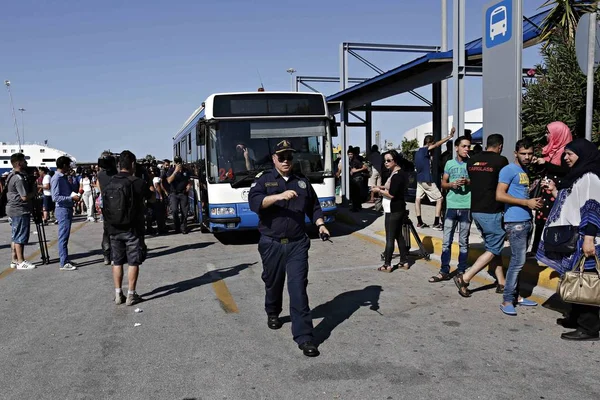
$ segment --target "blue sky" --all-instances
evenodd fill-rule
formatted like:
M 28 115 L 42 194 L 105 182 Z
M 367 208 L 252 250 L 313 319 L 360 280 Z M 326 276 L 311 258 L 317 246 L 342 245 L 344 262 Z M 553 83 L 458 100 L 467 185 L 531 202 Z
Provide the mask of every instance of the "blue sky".
M 285 69 L 292 67 L 301 75 L 337 76 L 339 72 L 339 46 L 343 41 L 437 45 L 440 41 L 440 0 L 304 1 L 273 0 L 165 1 L 42 1 L 22 0 L 4 3 L 0 15 L 0 42 L 3 56 L 0 65 L 0 78 L 10 80 L 16 108 L 25 107 L 25 134 L 27 142 L 49 140 L 50 145 L 66 151 L 83 161 L 93 161 L 104 148 L 116 151 L 130 149 L 140 157 L 150 153 L 161 158 L 172 156 L 171 138 L 197 106 L 211 93 L 229 91 L 254 91 L 259 85 L 258 70 L 267 90 L 288 90 L 291 78 Z M 403 132 L 432 118 L 429 114 L 405 113 L 401 114 L 374 114 L 374 130 L 381 130 L 383 138 L 399 143 Z M 468 0 L 466 41 L 481 37 L 482 9 L 489 0 Z M 16 141 L 8 95 L 5 90 L 0 97 L 0 141 Z M 419 55 L 386 53 L 363 53 L 383 70 L 391 69 Z M 479 78 L 468 78 L 466 89 L 466 109 L 481 106 L 481 86 Z M 354 59 L 350 65 L 350 76 L 373 77 L 370 70 Z M 523 61 L 525 68 L 540 61 L 537 49 L 527 49 Z M 525 0 L 524 15 L 534 15 L 543 0 Z M 338 84 L 314 84 L 325 95 L 339 91 Z M 395 103 L 418 104 L 408 94 L 394 99 Z M 352 130 L 351 142 L 363 146 L 360 130 Z M 430 98 L 428 87 L 418 91 Z

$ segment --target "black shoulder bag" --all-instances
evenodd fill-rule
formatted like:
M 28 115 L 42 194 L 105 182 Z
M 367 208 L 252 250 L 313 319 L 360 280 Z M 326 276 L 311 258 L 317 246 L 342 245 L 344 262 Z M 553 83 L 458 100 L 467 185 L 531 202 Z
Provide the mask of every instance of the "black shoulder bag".
M 575 252 L 580 235 L 578 226 L 564 225 L 554 226 L 545 228 L 543 235 L 544 243 L 544 247 L 546 254 L 549 258 L 563 258 Z

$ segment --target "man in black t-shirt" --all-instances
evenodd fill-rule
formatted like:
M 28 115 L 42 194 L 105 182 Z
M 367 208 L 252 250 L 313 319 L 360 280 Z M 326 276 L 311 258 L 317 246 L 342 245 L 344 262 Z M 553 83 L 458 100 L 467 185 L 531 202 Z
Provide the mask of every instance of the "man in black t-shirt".
M 502 224 L 504 204 L 496 201 L 496 190 L 499 179 L 500 170 L 510 163 L 501 153 L 503 146 L 503 136 L 499 134 L 492 134 L 487 139 L 487 150 L 471 157 L 467 162 L 467 168 L 472 187 L 477 189 L 471 192 L 471 211 L 473 220 L 483 236 L 486 250 L 476 261 L 469 270 L 460 276 L 455 276 L 454 280 L 459 290 L 459 294 L 464 297 L 469 297 L 470 293 L 467 287 L 472 278 L 489 264 L 496 265 L 495 272 L 498 282 L 497 293 L 503 293 L 505 280 L 500 255 L 504 246 L 505 234 Z
M 187 234 L 188 197 L 188 194 L 191 187 L 190 172 L 182 164 L 182 160 L 179 156 L 174 158 L 175 167 L 171 167 L 167 174 L 167 181 L 170 186 L 170 205 L 175 227 L 175 231 L 183 234 Z M 181 210 L 182 217 L 179 219 L 179 210 Z
M 100 165 L 104 165 L 98 173 L 97 180 L 97 187 L 102 193 L 102 188 L 107 186 L 112 176 L 116 175 L 118 173 L 116 165 L 116 159 L 109 153 L 104 152 L 101 157 L 105 161 Z M 103 221 L 103 234 L 101 247 L 103 252 L 104 264 L 109 266 L 111 263 L 111 255 L 110 236 L 107 230 L 107 225 Z
M 136 290 L 137 281 L 139 273 L 139 267 L 145 259 L 146 247 L 144 242 L 145 214 L 145 200 L 152 195 L 145 181 L 135 176 L 136 162 L 135 154 L 125 149 L 120 155 L 119 160 L 120 171 L 114 179 L 127 179 L 131 181 L 133 207 L 132 208 L 131 223 L 124 225 L 107 224 L 107 229 L 110 235 L 113 266 L 113 279 L 115 286 L 115 302 L 118 306 L 124 302 L 128 307 L 142 301 Z M 122 291 L 123 266 L 126 261 L 129 267 L 128 276 L 128 293 L 126 298 Z

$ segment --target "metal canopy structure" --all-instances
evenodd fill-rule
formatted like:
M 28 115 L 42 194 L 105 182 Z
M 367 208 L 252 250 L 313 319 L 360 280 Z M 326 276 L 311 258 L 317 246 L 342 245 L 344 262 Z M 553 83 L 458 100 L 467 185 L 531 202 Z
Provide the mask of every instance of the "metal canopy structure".
M 341 140 L 344 164 L 348 162 L 346 154 L 347 140 L 347 127 L 360 126 L 366 129 L 366 152 L 370 151 L 372 127 L 372 112 L 433 112 L 433 135 L 436 141 L 442 138 L 442 82 L 451 77 L 453 73 L 454 50 L 440 51 L 440 47 L 434 46 L 395 45 L 384 44 L 342 43 L 340 50 L 340 78 L 330 77 L 297 77 L 296 88 L 299 82 L 314 90 L 303 82 L 310 81 L 339 82 L 342 90 L 327 97 L 330 113 L 340 114 Z M 392 51 L 425 53 L 425 55 L 386 72 L 382 71 L 356 52 L 356 50 L 369 51 Z M 465 55 L 464 76 L 481 76 L 483 52 L 483 37 L 464 44 Z M 543 21 L 550 11 L 548 10 L 537 14 L 530 18 L 523 17 L 523 48 L 531 47 L 539 43 Z M 378 73 L 375 77 L 364 80 L 360 78 L 349 78 L 348 67 L 348 55 L 352 55 Z M 372 103 L 408 92 L 418 97 L 426 104 L 422 105 L 387 106 L 373 105 Z M 425 99 L 413 90 L 432 84 L 432 101 Z M 347 200 L 349 177 L 346 175 L 342 182 L 342 193 Z M 365 111 L 365 117 L 361 118 L 356 115 L 356 111 Z M 349 115 L 356 117 L 360 122 L 349 122 Z M 434 157 L 432 162 L 436 165 L 438 157 Z M 358 83 L 349 88 L 348 83 Z
M 327 97 L 327 102 L 335 102 L 344 101 L 351 110 L 354 105 L 359 106 L 395 95 L 401 94 L 413 89 L 437 82 L 450 77 L 452 69 L 453 49 L 446 52 L 430 53 L 377 76 Z M 539 43 L 541 23 L 550 11 L 544 11 L 530 18 L 526 18 L 523 22 L 523 48 L 531 47 Z M 482 38 L 470 42 L 465 45 L 467 63 L 474 66 L 480 66 L 482 62 Z M 408 78 L 418 79 L 422 75 L 432 76 L 439 75 L 443 75 L 438 79 L 419 79 L 425 83 L 413 82 L 402 82 Z M 397 83 L 401 84 L 398 91 L 390 90 L 379 90 L 385 87 Z M 368 100 L 360 103 L 362 97 Z M 403 86 L 411 89 L 402 90 Z M 442 71 L 447 71 L 445 75 Z

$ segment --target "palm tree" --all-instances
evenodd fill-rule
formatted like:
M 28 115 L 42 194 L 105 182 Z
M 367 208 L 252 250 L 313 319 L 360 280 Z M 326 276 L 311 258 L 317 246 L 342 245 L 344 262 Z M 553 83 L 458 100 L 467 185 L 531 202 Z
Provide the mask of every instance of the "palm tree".
M 574 40 L 578 22 L 582 15 L 586 13 L 594 12 L 597 8 L 598 1 L 572 0 L 547 0 L 540 8 L 552 7 L 552 9 L 543 21 L 543 26 L 541 40 L 547 43 L 550 35 L 558 31 L 566 35 L 567 40 Z

